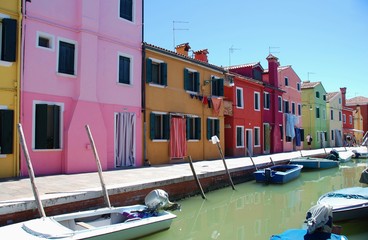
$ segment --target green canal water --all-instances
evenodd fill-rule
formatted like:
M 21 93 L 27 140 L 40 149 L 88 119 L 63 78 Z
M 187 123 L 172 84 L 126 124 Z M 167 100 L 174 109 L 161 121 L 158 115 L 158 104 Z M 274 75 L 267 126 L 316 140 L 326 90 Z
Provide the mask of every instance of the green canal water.
M 142 238 L 146 240 L 205 240 L 209 239 L 266 240 L 273 234 L 280 233 L 291 228 L 301 228 L 303 224 L 307 210 L 315 204 L 320 196 L 326 192 L 343 188 L 357 186 L 367 186 L 359 182 L 360 174 L 368 165 L 368 159 L 354 160 L 343 164 L 338 168 L 322 170 L 303 171 L 299 178 L 283 185 L 269 185 L 259 184 L 252 181 L 236 185 L 236 191 L 229 187 L 215 191 L 206 193 L 207 200 L 203 200 L 199 195 L 178 202 L 182 205 L 182 212 L 173 212 L 178 216 L 173 222 L 170 229 Z M 334 222 L 334 224 L 342 226 L 342 234 L 347 236 L 349 240 L 364 240 L 368 239 L 367 219 L 345 222 Z

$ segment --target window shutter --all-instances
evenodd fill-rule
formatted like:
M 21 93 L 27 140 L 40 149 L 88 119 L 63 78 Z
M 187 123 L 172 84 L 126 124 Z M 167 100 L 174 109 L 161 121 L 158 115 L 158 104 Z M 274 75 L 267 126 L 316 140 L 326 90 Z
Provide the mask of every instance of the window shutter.
M 160 63 L 160 66 L 162 85 L 167 86 L 167 63 Z
M 150 115 L 150 138 L 151 140 L 155 139 L 155 114 L 151 112 Z
M 200 140 L 201 138 L 201 118 L 195 118 L 196 132 L 196 139 Z
M 17 40 L 16 42 L 17 32 L 17 21 L 14 19 L 13 19 L 6 18 L 2 19 L 2 40 L 1 59 L 5 61 L 14 62 L 15 62 L 16 58 L 16 48 Z
M 184 69 L 184 88 L 185 90 L 189 90 L 189 73 L 188 69 Z
M 186 140 L 188 140 L 190 136 L 189 137 L 190 131 L 190 122 L 191 118 L 189 117 L 187 117 L 186 120 Z
M 60 41 L 59 44 L 59 59 L 58 72 L 68 74 L 73 75 L 75 74 L 74 69 L 75 49 L 75 45 L 70 43 Z
M 152 82 L 152 60 L 148 58 L 146 60 L 146 82 L 148 83 Z
M 211 119 L 207 118 L 207 139 L 210 140 L 212 136 L 211 135 L 211 134 L 212 130 L 211 132 L 212 127 L 211 123 Z
M 14 120 L 14 111 L 12 110 L 2 109 L 4 110 L 0 110 L 0 154 L 12 154 L 13 152 L 13 146 L 14 126 L 13 128 Z
M 218 88 L 219 86 L 218 93 L 219 95 L 217 96 L 224 96 L 224 79 L 219 79 L 217 80 L 218 82 Z
M 47 149 L 47 104 L 37 104 L 36 107 L 36 115 L 35 134 L 35 148 L 38 149 Z
M 163 115 L 163 125 L 164 135 L 164 139 L 165 139 L 169 140 L 170 138 L 170 116 L 168 115 Z
M 194 74 L 195 78 L 195 87 L 194 91 L 199 93 L 200 85 L 200 74 L 199 72 L 195 72 Z
M 53 105 L 52 108 L 54 121 L 53 122 L 53 144 L 52 148 L 55 149 L 59 149 L 60 147 L 60 106 L 56 105 Z
M 215 132 L 218 138 L 220 139 L 220 122 L 217 118 L 215 121 Z
M 305 129 L 300 129 L 301 141 L 304 141 L 305 138 L 304 133 L 305 135 L 304 130 Z

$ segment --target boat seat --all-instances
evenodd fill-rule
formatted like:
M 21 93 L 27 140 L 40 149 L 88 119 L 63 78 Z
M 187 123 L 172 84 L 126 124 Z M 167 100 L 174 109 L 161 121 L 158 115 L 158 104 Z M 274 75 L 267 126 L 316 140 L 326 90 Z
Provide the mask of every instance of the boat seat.
M 84 222 L 79 221 L 74 223 L 76 223 L 76 225 L 78 225 L 84 228 L 89 229 L 91 229 L 95 227 L 89 224 Z

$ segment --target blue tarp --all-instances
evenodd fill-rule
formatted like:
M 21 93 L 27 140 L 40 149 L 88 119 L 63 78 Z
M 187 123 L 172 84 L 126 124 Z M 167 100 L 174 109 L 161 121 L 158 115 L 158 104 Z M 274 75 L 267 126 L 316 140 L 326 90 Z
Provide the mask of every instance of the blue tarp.
M 270 240 L 346 240 L 348 239 L 344 236 L 330 233 L 322 232 L 315 232 L 311 234 L 307 234 L 307 230 L 301 229 L 290 229 L 292 230 L 288 230 L 281 234 L 271 236 Z

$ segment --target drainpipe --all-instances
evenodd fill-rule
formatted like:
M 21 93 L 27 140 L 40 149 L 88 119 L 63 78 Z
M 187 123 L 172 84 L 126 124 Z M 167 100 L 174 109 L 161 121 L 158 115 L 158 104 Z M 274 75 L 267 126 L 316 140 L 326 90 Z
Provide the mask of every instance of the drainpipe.
M 146 156 L 147 158 L 146 147 L 147 143 L 146 142 L 146 132 L 147 128 L 145 102 L 145 83 L 144 74 L 145 58 L 145 54 L 144 35 L 144 0 L 142 0 L 142 44 L 141 42 L 142 50 L 142 54 L 141 73 L 141 111 L 143 115 L 143 165 L 146 165 Z

